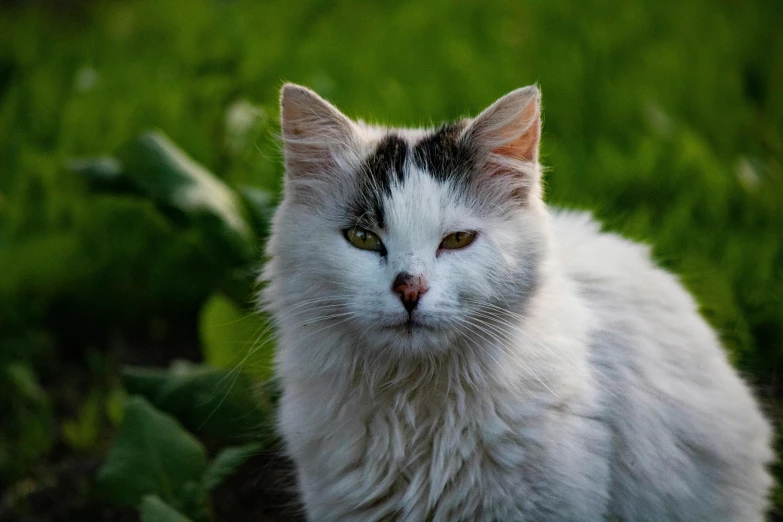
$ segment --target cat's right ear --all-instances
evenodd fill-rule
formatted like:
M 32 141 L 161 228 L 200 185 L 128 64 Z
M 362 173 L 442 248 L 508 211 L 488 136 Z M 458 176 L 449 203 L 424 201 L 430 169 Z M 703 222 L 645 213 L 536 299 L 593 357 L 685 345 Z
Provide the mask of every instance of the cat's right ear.
M 541 120 L 540 91 L 535 85 L 515 90 L 500 98 L 473 120 L 463 133 L 463 139 L 479 153 L 480 160 L 479 169 L 491 177 L 501 177 L 515 187 L 514 194 L 524 201 L 531 195 L 540 196 L 539 144 L 541 132 Z
M 287 83 L 281 88 L 281 124 L 287 176 L 292 179 L 313 178 L 327 180 L 335 171 L 341 155 L 353 147 L 357 130 L 353 122 L 332 105 L 310 89 L 295 84 Z

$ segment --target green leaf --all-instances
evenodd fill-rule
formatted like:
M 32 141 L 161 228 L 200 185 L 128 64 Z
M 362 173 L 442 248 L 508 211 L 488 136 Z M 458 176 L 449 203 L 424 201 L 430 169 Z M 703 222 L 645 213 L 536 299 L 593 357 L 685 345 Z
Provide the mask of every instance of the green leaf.
M 137 505 L 145 495 L 155 494 L 168 502 L 174 502 L 187 482 L 200 479 L 206 467 L 206 453 L 201 443 L 190 434 L 172 417 L 159 411 L 143 398 L 135 396 L 126 400 L 124 418 L 108 456 L 98 475 L 99 486 L 109 499 L 120 504 Z
M 212 513 L 209 492 L 204 487 L 201 481 L 188 481 L 183 487 L 181 492 L 173 506 L 179 511 L 185 513 L 196 522 L 204 522 L 213 520 L 214 517 Z
M 173 371 L 157 368 L 152 368 L 128 366 L 123 369 L 123 383 L 128 392 L 132 394 L 142 395 L 153 402 L 162 389 L 172 377 Z
M 14 387 L 16 392 L 23 396 L 27 399 L 37 403 L 41 402 L 45 399 L 45 394 L 39 384 L 36 376 L 31 367 L 27 364 L 17 362 L 9 364 L 5 368 L 5 376 Z
M 124 170 L 122 165 L 116 158 L 108 156 L 99 156 L 101 157 L 72 159 L 66 163 L 66 168 L 86 179 L 89 186 L 94 190 L 105 191 L 109 191 L 117 193 L 140 193 L 139 187 L 129 178 Z
M 242 213 L 242 206 L 234 192 L 222 181 L 196 162 L 159 131 L 151 131 L 143 134 L 124 147 L 119 154 L 128 176 L 148 195 L 162 204 L 176 208 L 191 217 L 200 214 L 207 214 L 214 217 L 229 230 L 248 242 L 254 240 L 251 231 Z
M 132 140 L 119 150 L 117 158 L 105 157 L 70 161 L 68 167 L 86 179 L 92 188 L 117 193 L 130 193 L 143 198 L 120 198 L 138 204 L 143 201 L 153 208 L 157 218 L 167 217 L 167 225 L 186 226 L 186 233 L 162 247 L 151 247 L 150 233 L 134 216 L 106 223 L 100 218 L 98 232 L 111 229 L 115 226 L 123 231 L 120 242 L 101 243 L 95 247 L 100 259 L 126 245 L 152 252 L 156 262 L 149 266 L 161 267 L 153 273 L 167 275 L 169 264 L 162 261 L 182 242 L 198 259 L 187 259 L 182 262 L 191 270 L 203 266 L 224 292 L 241 300 L 247 298 L 253 283 L 253 269 L 247 264 L 257 264 L 261 247 L 260 237 L 265 233 L 272 211 L 271 197 L 263 190 L 247 188 L 240 193 L 233 190 L 219 178 L 197 163 L 159 131 L 145 133 Z M 163 281 L 168 288 L 177 288 L 176 281 L 187 281 L 187 288 L 199 288 L 185 277 L 177 278 L 167 277 Z M 96 265 L 91 255 L 89 266 Z M 125 266 L 122 259 L 115 265 Z M 90 208 L 89 212 L 95 215 L 96 209 Z M 115 278 L 122 280 L 122 271 Z M 140 236 L 147 242 L 135 240 Z
M 98 439 L 101 426 L 101 411 L 102 401 L 100 396 L 97 392 L 93 392 L 85 401 L 81 408 L 77 417 L 72 419 L 64 420 L 62 428 L 63 436 L 68 445 L 75 450 L 85 451 L 94 447 Z
M 141 522 L 191 522 L 191 520 L 155 495 L 145 495 L 139 507 Z
M 203 480 L 204 488 L 208 491 L 212 490 L 246 461 L 261 450 L 261 444 L 257 443 L 251 443 L 245 445 L 225 448 L 218 453 L 214 459 L 209 465 L 204 475 Z
M 199 326 L 205 362 L 214 367 L 232 369 L 241 366 L 242 370 L 264 380 L 272 376 L 272 361 L 274 349 L 271 331 L 256 313 L 243 310 L 235 305 L 233 301 L 220 294 L 213 294 L 204 305 L 200 313 Z
M 126 399 L 126 394 L 124 389 L 120 387 L 115 387 L 108 393 L 106 400 L 106 415 L 113 426 L 118 426 L 121 422 L 124 416 L 124 406 Z
M 13 362 L 4 366 L 0 362 L 0 409 L 3 413 L 0 417 L 0 475 L 12 482 L 29 476 L 33 465 L 49 452 L 55 441 L 55 422 L 52 404 L 46 392 L 42 389 L 32 368 L 26 362 Z
M 272 413 L 262 389 L 246 373 L 204 367 L 192 364 L 173 364 L 170 371 L 129 367 L 124 370 L 123 375 L 125 386 L 130 393 L 142 393 L 158 407 L 176 416 L 187 428 L 201 436 L 214 437 L 220 439 L 245 440 L 263 435 L 270 424 Z

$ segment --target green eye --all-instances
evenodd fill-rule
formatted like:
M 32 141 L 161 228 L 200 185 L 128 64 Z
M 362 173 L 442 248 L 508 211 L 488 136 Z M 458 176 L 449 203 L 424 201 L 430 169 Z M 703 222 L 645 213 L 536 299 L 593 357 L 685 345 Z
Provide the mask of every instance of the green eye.
M 379 237 L 375 234 L 362 228 L 355 227 L 344 230 L 344 235 L 347 241 L 356 248 L 364 250 L 376 251 L 381 253 L 381 255 L 385 255 L 385 248 Z
M 439 248 L 451 250 L 465 248 L 473 242 L 477 234 L 476 231 L 459 231 L 450 234 L 443 239 Z

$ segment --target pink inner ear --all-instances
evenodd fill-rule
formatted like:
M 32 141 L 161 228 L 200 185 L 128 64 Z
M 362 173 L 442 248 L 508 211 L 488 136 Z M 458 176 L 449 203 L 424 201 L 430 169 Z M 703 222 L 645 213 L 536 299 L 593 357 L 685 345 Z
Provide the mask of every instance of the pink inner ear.
M 475 120 L 473 138 L 478 146 L 483 146 L 489 153 L 481 170 L 490 178 L 503 178 L 505 188 L 514 200 L 524 203 L 540 196 L 539 170 L 538 168 L 541 116 L 537 90 L 532 94 L 528 88 L 521 92 L 517 91 L 502 98 Z
M 538 161 L 538 150 L 540 138 L 540 113 L 538 103 L 533 102 L 518 116 L 518 121 L 528 127 L 522 134 L 515 138 L 511 139 L 502 145 L 492 150 L 492 153 L 505 157 L 521 161 L 534 163 Z

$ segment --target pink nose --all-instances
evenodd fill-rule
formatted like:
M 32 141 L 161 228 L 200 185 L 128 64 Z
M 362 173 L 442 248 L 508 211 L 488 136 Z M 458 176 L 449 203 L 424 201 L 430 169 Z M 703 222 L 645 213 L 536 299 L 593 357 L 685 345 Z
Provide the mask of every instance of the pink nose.
M 392 285 L 392 291 L 398 295 L 409 314 L 411 314 L 416 307 L 420 298 L 428 289 L 428 285 L 425 279 L 421 276 L 414 276 L 405 272 L 401 272 L 396 277 Z

